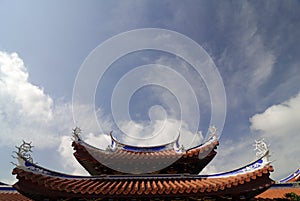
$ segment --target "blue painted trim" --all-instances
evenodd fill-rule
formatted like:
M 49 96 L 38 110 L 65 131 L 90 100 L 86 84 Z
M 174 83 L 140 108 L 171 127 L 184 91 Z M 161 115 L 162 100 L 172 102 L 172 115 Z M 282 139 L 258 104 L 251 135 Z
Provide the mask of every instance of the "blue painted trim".
M 123 149 L 128 151 L 139 152 L 156 152 L 165 150 L 167 148 L 166 146 L 150 147 L 137 147 L 126 145 L 122 147 L 124 148 Z
M 261 158 L 247 165 L 242 167 L 228 172 L 214 174 L 212 175 L 208 175 L 213 177 L 218 176 L 227 176 L 234 175 L 245 172 L 250 170 L 254 170 L 259 168 L 262 167 L 263 163 L 263 158 Z
M 15 189 L 11 186 L 0 186 L 0 191 L 16 191 L 16 189 Z
M 61 177 L 68 178 L 81 178 L 81 176 L 75 176 L 62 173 L 56 172 L 57 171 L 52 171 L 42 167 L 30 162 L 23 158 L 24 162 L 25 160 L 25 165 L 26 169 L 31 171 L 46 175 L 51 176 Z
M 300 174 L 300 169 L 296 170 L 296 171 L 285 178 L 280 180 L 279 182 L 284 183 L 294 178 L 298 175 Z

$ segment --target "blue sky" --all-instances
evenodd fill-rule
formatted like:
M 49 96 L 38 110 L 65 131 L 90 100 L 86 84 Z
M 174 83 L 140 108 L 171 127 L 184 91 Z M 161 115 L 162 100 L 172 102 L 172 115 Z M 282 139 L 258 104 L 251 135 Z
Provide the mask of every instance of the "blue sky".
M 223 80 L 227 101 L 226 119 L 218 150 L 218 155 L 206 170 L 207 173 L 229 170 L 240 166 L 254 159 L 255 155 L 252 145 L 256 139 L 264 138 L 270 145 L 273 163 L 275 169 L 274 178 L 281 178 L 300 166 L 299 150 L 300 108 L 300 26 L 300 6 L 298 1 L 148 1 L 25 1 L 0 1 L 0 121 L 0 152 L 1 164 L 0 181 L 12 182 L 14 178 L 11 174 L 13 166 L 8 162 L 13 161 L 11 155 L 15 145 L 19 145 L 23 139 L 30 141 L 35 145 L 33 158 L 43 166 L 64 172 L 79 174 L 84 172 L 73 160 L 70 147 L 71 130 L 74 126 L 72 110 L 72 94 L 76 76 L 82 64 L 91 51 L 100 44 L 117 34 L 135 29 L 148 28 L 160 28 L 175 31 L 189 37 L 203 47 L 213 60 Z M 100 81 L 96 93 L 96 114 L 105 131 L 115 128 L 110 109 L 112 91 L 123 75 L 138 66 L 154 63 L 170 66 L 186 78 L 192 86 L 197 96 L 201 113 L 199 128 L 206 133 L 211 113 L 209 93 L 201 76 L 195 74 L 190 65 L 173 55 L 155 51 L 143 51 L 133 53 L 115 62 Z M 173 94 L 158 86 L 150 86 L 138 90 L 130 100 L 129 109 L 132 119 L 141 125 L 149 119 L 148 110 L 154 105 L 162 105 L 166 110 L 168 115 L 176 119 L 180 117 L 179 106 L 186 107 L 189 102 L 180 105 Z M 82 114 L 80 127 L 87 132 L 82 135 L 92 142 L 107 141 L 107 137 L 103 136 L 94 125 L 88 125 L 95 112 L 89 105 L 80 108 Z M 154 107 L 152 112 L 156 118 L 161 119 L 160 108 Z M 177 81 L 168 83 L 183 92 Z M 158 76 L 169 76 L 155 73 L 147 75 L 149 79 Z M 132 124 L 126 124 L 128 130 L 133 128 Z

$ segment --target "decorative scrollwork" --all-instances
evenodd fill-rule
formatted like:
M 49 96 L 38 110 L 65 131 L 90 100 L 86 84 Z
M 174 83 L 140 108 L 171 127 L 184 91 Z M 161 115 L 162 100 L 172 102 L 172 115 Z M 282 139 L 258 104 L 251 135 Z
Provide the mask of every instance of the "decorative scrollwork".
M 217 129 L 214 125 L 211 125 L 209 128 L 210 135 L 209 133 L 209 139 L 216 138 L 218 138 Z
M 262 140 L 255 140 L 255 149 L 253 150 L 257 151 L 256 154 L 257 157 L 259 158 L 264 156 L 268 153 L 269 149 L 269 146 L 265 143 L 264 139 L 260 139 Z
M 111 144 L 107 146 L 106 151 L 108 151 L 112 152 L 116 151 L 116 150 L 118 146 L 118 142 L 117 142 L 115 138 L 114 140 L 113 134 L 112 136 L 113 131 L 110 132 Z
M 24 164 L 20 161 L 27 161 L 31 163 L 33 163 L 33 160 L 30 153 L 32 152 L 32 148 L 35 147 L 30 144 L 33 142 L 28 143 L 23 140 L 23 143 L 19 146 L 20 147 L 16 146 L 17 149 L 18 150 L 13 152 L 18 156 L 11 156 L 14 158 L 18 159 L 19 163 L 19 165 Z
M 185 149 L 184 146 L 179 144 L 180 135 L 180 131 L 176 139 L 173 144 L 173 149 L 178 153 L 182 153 L 187 151 Z
M 74 128 L 72 134 L 73 132 L 74 141 L 78 141 L 80 139 L 80 135 L 82 130 L 78 127 L 76 127 Z

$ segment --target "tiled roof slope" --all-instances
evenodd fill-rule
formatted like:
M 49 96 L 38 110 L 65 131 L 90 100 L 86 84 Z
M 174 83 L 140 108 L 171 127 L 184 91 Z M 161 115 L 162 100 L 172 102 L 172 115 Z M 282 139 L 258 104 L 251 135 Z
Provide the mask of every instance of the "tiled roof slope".
M 21 194 L 16 190 L 12 187 L 4 184 L 0 182 L 0 201 L 32 201 L 32 200 L 26 197 Z
M 171 173 L 184 173 L 197 174 L 213 159 L 216 154 L 216 150 L 219 141 L 216 138 L 215 140 L 211 140 L 204 144 L 193 148 L 181 153 L 176 152 L 174 149 L 170 149 L 154 152 L 135 152 L 122 149 L 118 149 L 111 153 L 107 153 L 106 151 L 93 147 L 81 140 L 73 141 L 72 145 L 75 151 L 74 156 L 78 161 L 91 175 L 112 174 L 123 174 L 121 169 L 117 170 L 118 167 L 128 167 L 132 164 L 139 168 L 139 163 L 142 170 L 146 163 L 148 168 L 158 163 L 166 163 L 167 167 L 155 172 L 156 174 L 160 173 L 164 174 Z M 113 168 L 108 164 L 115 163 Z
M 32 201 L 32 199 L 30 199 L 24 196 L 18 192 L 17 191 L 11 192 L 6 192 L 0 191 L 0 201 Z
M 270 188 L 264 192 L 256 196 L 257 199 L 267 199 L 284 198 L 286 193 L 295 193 L 298 195 L 300 195 L 300 184 L 298 183 L 282 184 L 278 183 L 280 184 L 275 184 Z
M 180 174 L 172 175 L 112 175 L 92 177 L 76 177 L 63 175 L 61 176 L 54 176 L 50 174 L 52 172 L 41 168 L 34 168 L 18 167 L 14 168 L 13 173 L 17 175 L 18 182 L 13 187 L 26 196 L 38 200 L 46 198 L 57 199 L 78 198 L 130 198 L 139 196 L 148 197 L 199 197 L 252 197 L 260 193 L 268 188 L 274 183 L 269 177 L 269 173 L 274 170 L 269 164 L 264 167 L 247 172 L 225 177 L 214 177 L 195 175 L 184 175 Z

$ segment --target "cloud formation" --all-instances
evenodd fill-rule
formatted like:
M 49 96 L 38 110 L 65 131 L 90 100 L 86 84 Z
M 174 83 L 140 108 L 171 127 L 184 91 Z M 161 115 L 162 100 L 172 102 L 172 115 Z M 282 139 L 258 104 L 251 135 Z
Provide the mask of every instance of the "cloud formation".
M 23 139 L 29 141 L 34 140 L 42 147 L 46 147 L 53 146 L 57 141 L 54 134 L 44 128 L 49 127 L 49 123 L 54 120 L 53 100 L 47 95 L 46 95 L 42 89 L 30 83 L 28 79 L 29 76 L 23 62 L 16 53 L 9 54 L 4 52 L 0 52 L 0 120 L 1 122 L 0 126 L 1 132 L 0 144 L 6 144 L 10 145 L 17 144 Z
M 275 170 L 281 170 L 279 171 L 275 171 L 274 175 L 280 178 L 286 176 L 300 166 L 300 159 L 299 157 L 300 147 L 294 144 L 294 142 L 300 142 L 300 133 L 299 135 L 300 127 L 300 93 L 299 93 L 290 99 L 279 104 L 273 105 L 269 107 L 262 113 L 254 115 L 250 119 L 251 125 L 251 129 L 259 132 L 265 140 L 271 144 L 271 149 L 273 153 L 272 159 L 277 160 L 274 162 Z

